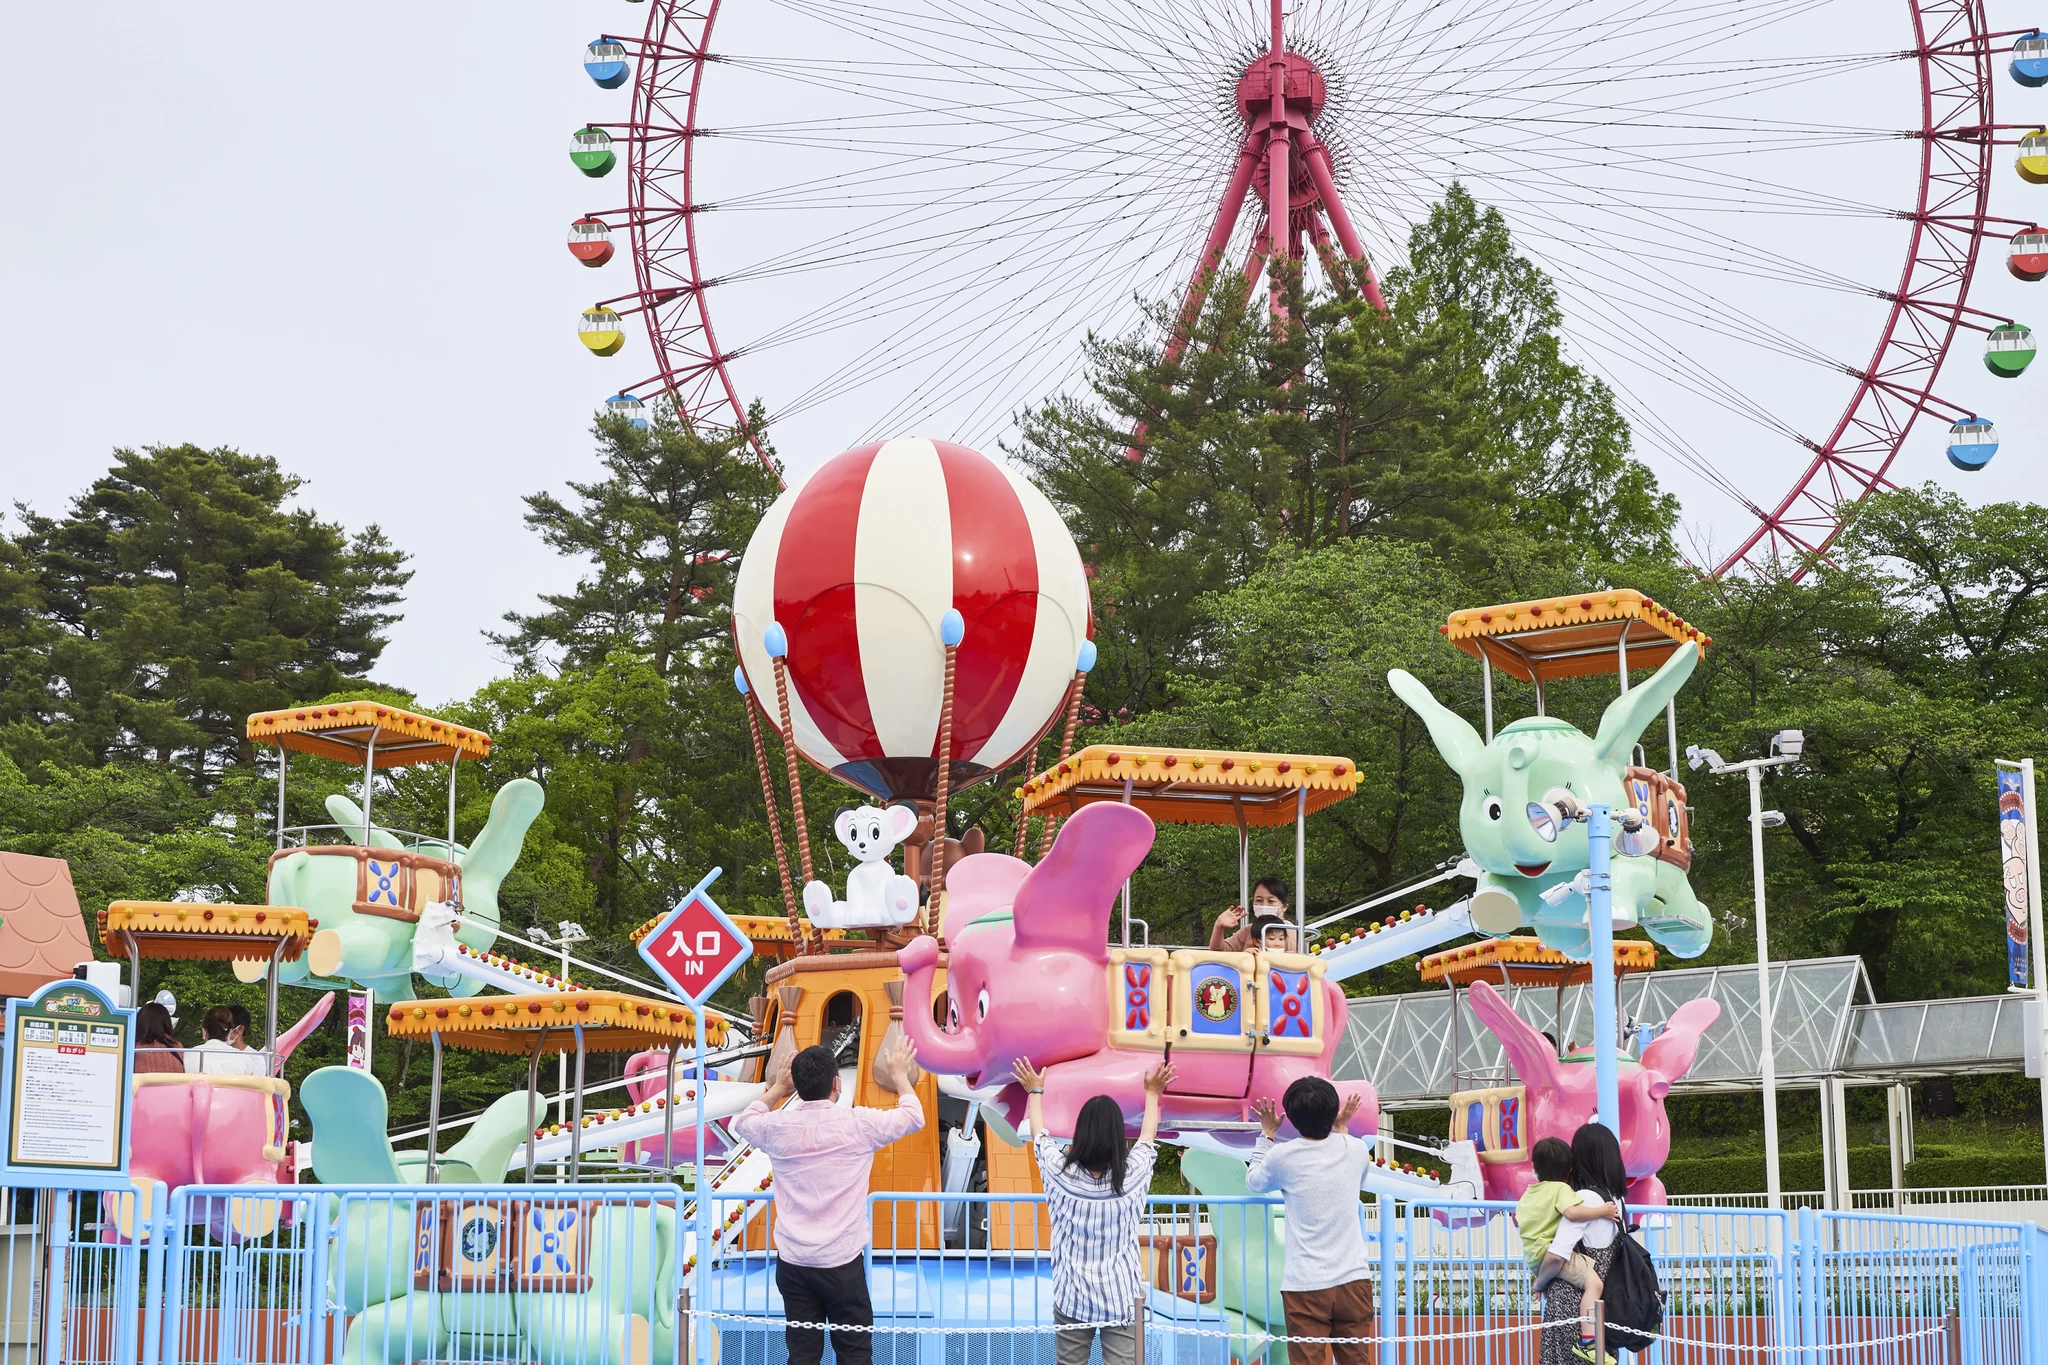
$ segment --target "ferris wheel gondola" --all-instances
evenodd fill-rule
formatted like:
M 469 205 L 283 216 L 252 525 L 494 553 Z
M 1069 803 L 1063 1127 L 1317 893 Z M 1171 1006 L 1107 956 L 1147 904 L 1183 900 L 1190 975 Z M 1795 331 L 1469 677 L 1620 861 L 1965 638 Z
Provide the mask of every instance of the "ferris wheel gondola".
M 1973 416 L 1967 416 L 1951 425 L 1947 453 L 1950 463 L 1959 469 L 1972 472 L 1983 469 L 1996 454 L 1999 447 L 1999 435 L 1991 421 Z

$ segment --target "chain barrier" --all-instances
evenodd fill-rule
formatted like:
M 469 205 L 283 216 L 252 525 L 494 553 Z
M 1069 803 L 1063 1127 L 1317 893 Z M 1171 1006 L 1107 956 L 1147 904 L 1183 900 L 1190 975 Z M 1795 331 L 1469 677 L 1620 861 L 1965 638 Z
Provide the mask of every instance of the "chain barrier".
M 1470 1331 L 1393 1336 L 1317 1336 L 1268 1333 L 1262 1330 L 1235 1331 L 1187 1326 L 1177 1319 L 1147 1317 L 1146 1329 L 1185 1337 L 1259 1343 L 1336 1345 L 1390 1343 L 1394 1346 L 1468 1340 L 1591 1326 L 1593 1320 L 1587 1317 L 1504 1325 Z M 1033 1334 L 1090 1331 L 1131 1325 L 1131 1319 L 1112 1322 L 937 1325 L 913 1324 L 859 1325 L 801 1321 L 789 1322 L 780 1318 L 693 1308 L 688 1312 L 691 1319 L 748 1325 L 760 1328 L 919 1335 Z M 1800 1355 L 1860 1350 L 1941 1336 L 1947 1329 L 1942 1323 L 1895 1335 L 1813 1345 L 1785 1345 L 1711 1341 L 1624 1328 L 1609 1324 L 1608 1333 L 1705 1352 Z

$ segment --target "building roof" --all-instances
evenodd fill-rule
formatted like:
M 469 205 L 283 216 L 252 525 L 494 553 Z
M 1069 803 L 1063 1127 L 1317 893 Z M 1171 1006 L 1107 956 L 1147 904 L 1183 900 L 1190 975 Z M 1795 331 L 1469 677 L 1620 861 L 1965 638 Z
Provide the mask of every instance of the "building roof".
M 0 997 L 24 997 L 50 982 L 71 978 L 77 965 L 95 957 L 66 861 L 11 852 L 0 852 Z

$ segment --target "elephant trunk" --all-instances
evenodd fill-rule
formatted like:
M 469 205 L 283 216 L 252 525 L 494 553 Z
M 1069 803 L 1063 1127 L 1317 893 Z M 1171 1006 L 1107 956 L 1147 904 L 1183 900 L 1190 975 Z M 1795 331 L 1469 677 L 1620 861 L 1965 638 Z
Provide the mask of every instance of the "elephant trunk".
M 971 1038 L 964 1035 L 941 1032 L 932 1018 L 931 1007 L 935 970 L 930 962 L 911 967 L 906 977 L 901 1025 L 915 1047 L 918 1064 L 927 1070 L 949 1075 L 972 1076 L 981 1069 L 982 1059 Z

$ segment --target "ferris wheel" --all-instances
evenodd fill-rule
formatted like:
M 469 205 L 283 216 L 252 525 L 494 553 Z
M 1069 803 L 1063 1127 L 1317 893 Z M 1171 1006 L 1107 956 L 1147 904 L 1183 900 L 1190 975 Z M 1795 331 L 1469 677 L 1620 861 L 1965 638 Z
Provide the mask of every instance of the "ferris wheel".
M 2019 376 L 2036 348 L 2024 322 L 1969 302 L 1986 242 L 2016 283 L 2048 277 L 2048 232 L 1990 207 L 1999 145 L 2018 145 L 2018 179 L 2048 184 L 2048 129 L 1997 124 L 1992 101 L 2004 53 L 2021 86 L 2048 85 L 2048 37 L 1992 30 L 1981 0 L 1906 0 L 1878 11 L 1851 0 L 1533 0 L 1507 13 L 1467 0 L 1270 0 L 736 0 L 647 0 L 642 31 L 592 40 L 584 69 L 622 103 L 573 133 L 572 162 L 613 194 L 573 218 L 568 247 L 587 266 L 631 269 L 581 317 L 581 340 L 633 372 L 607 402 L 631 418 L 659 399 L 699 423 L 731 428 L 759 398 L 779 438 L 830 451 L 920 426 L 987 449 L 1003 441 L 1019 411 L 1081 381 L 1085 339 L 1154 325 L 1177 351 L 1205 265 L 1258 269 L 1283 253 L 1374 300 L 1417 224 L 1456 182 L 1504 217 L 1518 247 L 1555 280 L 1571 356 L 1606 380 L 1631 425 L 1635 446 L 1687 500 L 1717 503 L 1732 534 L 1694 555 L 1712 573 L 1824 553 L 1854 505 L 1945 443 L 1956 468 L 1983 468 L 1999 447 L 1977 380 Z M 1943 369 L 1953 347 L 1982 336 L 1984 368 Z M 1923 417 L 1949 429 L 1945 440 L 1907 441 Z

